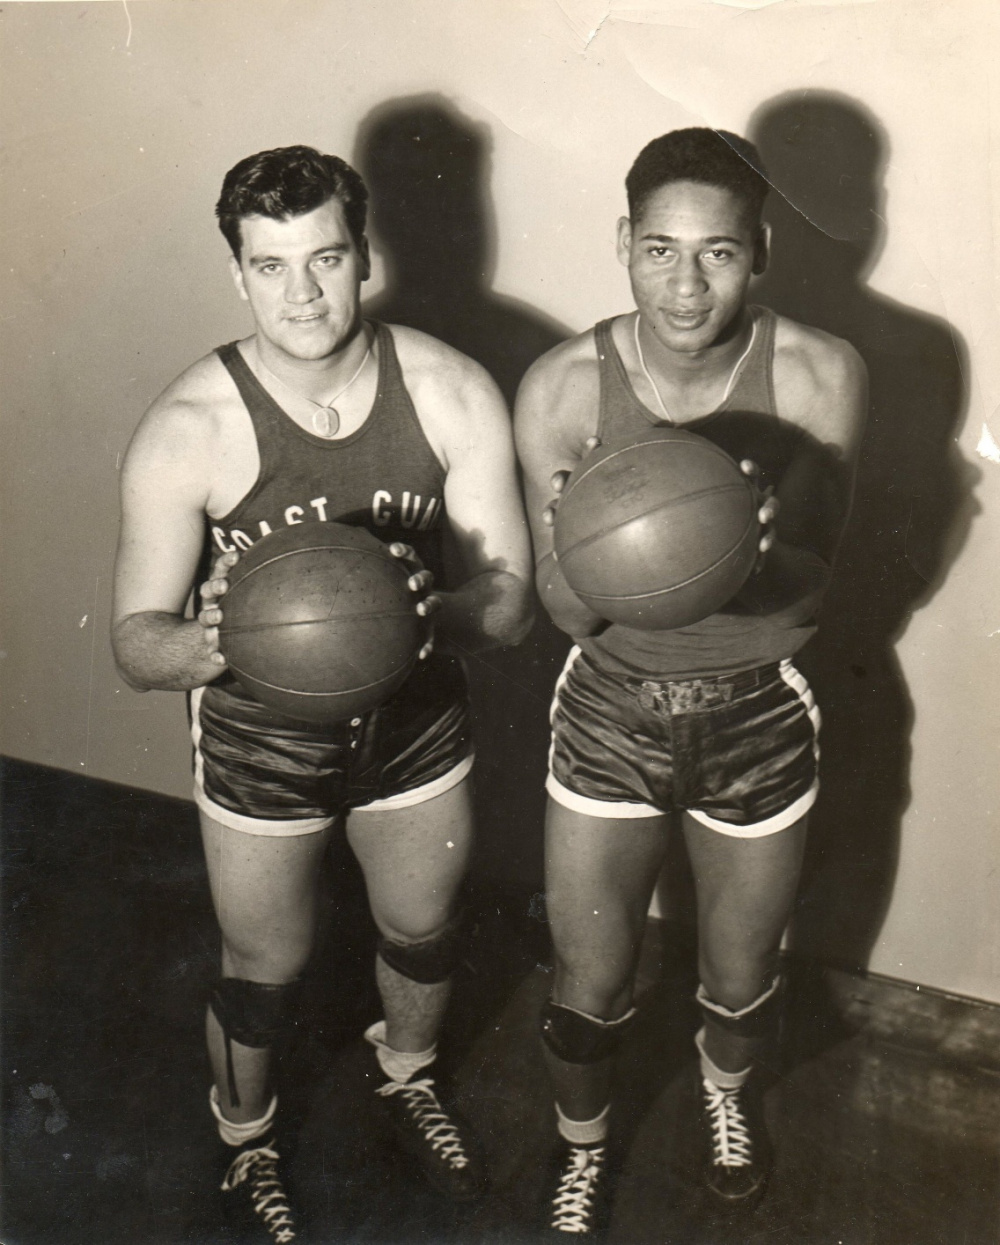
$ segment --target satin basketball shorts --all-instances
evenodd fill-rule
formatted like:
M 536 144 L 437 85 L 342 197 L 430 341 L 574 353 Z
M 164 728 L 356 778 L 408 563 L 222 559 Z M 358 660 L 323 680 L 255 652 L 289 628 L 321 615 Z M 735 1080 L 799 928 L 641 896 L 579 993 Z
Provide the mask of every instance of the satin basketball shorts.
M 194 796 L 199 809 L 226 827 L 261 835 L 298 835 L 323 831 L 351 810 L 387 811 L 423 803 L 458 785 L 472 769 L 473 751 L 465 676 L 459 661 L 435 654 L 419 664 L 398 694 L 368 714 L 326 727 L 285 718 L 252 699 L 232 678 L 194 690 L 189 699 L 195 777 Z
M 726 676 L 672 681 L 617 676 L 602 671 L 575 647 L 556 686 L 551 716 L 553 730 L 547 789 L 552 799 L 571 810 L 602 818 L 638 819 L 683 809 L 704 826 L 734 837 L 763 837 L 791 826 L 809 810 L 817 797 L 820 714 L 805 679 L 789 660 Z

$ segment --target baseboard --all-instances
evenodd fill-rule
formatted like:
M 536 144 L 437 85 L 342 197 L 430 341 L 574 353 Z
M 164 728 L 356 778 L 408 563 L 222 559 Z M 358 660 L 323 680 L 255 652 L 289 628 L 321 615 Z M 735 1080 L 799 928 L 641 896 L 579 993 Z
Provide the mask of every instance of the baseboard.
M 853 1030 L 893 1044 L 927 1052 L 937 1058 L 1000 1073 L 1000 1005 L 869 972 L 847 970 L 792 955 L 786 955 L 790 977 L 809 975 L 822 981 L 828 999 L 842 1021 Z

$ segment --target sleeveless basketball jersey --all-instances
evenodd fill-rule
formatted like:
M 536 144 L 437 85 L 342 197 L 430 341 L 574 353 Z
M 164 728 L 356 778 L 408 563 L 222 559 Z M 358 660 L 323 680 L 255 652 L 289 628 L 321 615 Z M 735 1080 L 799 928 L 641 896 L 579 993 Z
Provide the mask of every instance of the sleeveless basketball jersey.
M 581 642 L 581 647 L 602 670 L 629 676 L 691 678 L 724 674 L 784 660 L 800 648 L 815 631 L 815 626 L 783 627 L 732 604 L 694 625 L 667 631 L 645 631 L 614 624 Z M 776 316 L 769 308 L 751 307 L 755 328 L 751 349 L 740 367 L 729 397 L 716 411 L 682 425 L 718 445 L 737 461 L 750 457 L 761 469 L 760 488 L 779 484 L 800 440 L 793 427 L 778 420 L 773 387 L 773 360 Z M 603 441 L 640 434 L 652 426 L 666 426 L 637 398 L 612 337 L 610 319 L 595 325 L 600 383 L 598 436 Z
M 232 378 L 253 422 L 261 466 L 255 484 L 225 517 L 208 520 L 207 545 L 216 553 L 250 548 L 258 539 L 284 525 L 328 521 L 364 527 L 385 543 L 400 541 L 410 544 L 441 585 L 445 580 L 442 554 L 445 471 L 426 438 L 405 385 L 389 328 L 376 322 L 379 368 L 376 397 L 367 419 L 355 432 L 335 440 L 320 438 L 302 428 L 282 410 L 252 372 L 235 342 L 219 348 L 217 354 Z

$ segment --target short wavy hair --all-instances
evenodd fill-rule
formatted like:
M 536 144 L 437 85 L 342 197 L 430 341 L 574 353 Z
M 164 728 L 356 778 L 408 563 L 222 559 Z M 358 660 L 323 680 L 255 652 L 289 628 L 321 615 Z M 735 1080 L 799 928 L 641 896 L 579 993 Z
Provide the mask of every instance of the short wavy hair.
M 368 192 L 360 175 L 340 157 L 321 153 L 312 147 L 298 145 L 264 151 L 241 160 L 226 174 L 215 212 L 221 230 L 237 260 L 241 258 L 242 241 L 240 221 L 255 214 L 282 221 L 312 211 L 334 197 L 342 204 L 347 225 L 355 242 L 360 244 L 364 237 L 367 217 Z

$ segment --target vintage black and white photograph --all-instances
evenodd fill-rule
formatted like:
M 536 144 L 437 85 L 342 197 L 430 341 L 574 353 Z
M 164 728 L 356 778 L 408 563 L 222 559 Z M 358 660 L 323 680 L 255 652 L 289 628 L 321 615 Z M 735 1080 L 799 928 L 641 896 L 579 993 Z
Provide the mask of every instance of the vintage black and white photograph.
M 990 0 L 17 0 L 0 3 L 3 269 L 2 698 L 2 1243 L 14 1245 L 995 1245 L 1000 1244 L 1000 575 L 1000 18 Z

